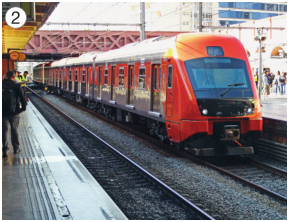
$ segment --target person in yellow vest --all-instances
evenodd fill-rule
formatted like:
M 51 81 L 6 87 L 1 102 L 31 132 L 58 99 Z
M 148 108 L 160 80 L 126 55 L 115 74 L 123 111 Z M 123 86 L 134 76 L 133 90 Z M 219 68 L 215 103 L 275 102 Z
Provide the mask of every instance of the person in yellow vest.
M 30 80 L 27 80 L 28 72 L 29 71 L 24 71 L 24 74 L 22 76 L 22 80 L 20 84 L 21 84 L 25 94 L 26 100 L 28 103 L 29 99 L 27 95 L 26 88 L 26 83 L 30 82 Z
M 254 80 L 256 85 L 256 88 L 258 88 L 258 73 L 256 72 L 254 76 Z
M 14 80 L 16 83 L 20 84 L 22 82 L 22 78 L 20 74 L 22 72 L 20 72 L 16 70 L 12 71 L 14 72 L 16 76 Z

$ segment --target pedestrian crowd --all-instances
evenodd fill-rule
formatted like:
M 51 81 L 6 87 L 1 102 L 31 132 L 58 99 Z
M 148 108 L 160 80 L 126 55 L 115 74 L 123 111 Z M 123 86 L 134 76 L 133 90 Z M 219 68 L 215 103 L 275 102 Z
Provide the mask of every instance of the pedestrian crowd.
M 270 73 L 270 71 L 264 68 L 263 70 L 262 79 L 262 94 L 266 99 L 271 94 L 279 95 L 284 96 L 286 93 L 286 89 L 287 79 L 286 74 L 287 73 L 283 72 L 281 74 L 279 70 L 276 74 Z M 254 76 L 254 80 L 257 88 L 258 88 L 258 73 L 256 72 Z
M 8 143 L 8 136 L 9 124 L 11 131 L 11 141 L 13 148 L 15 154 L 21 152 L 19 141 L 18 129 L 20 121 L 20 114 L 26 110 L 27 103 L 29 100 L 26 91 L 26 85 L 30 80 L 27 79 L 28 73 L 26 70 L 22 76 L 20 71 L 15 70 L 13 71 L 8 71 L 4 77 L 2 84 L 2 147 L 3 157 L 7 157 L 7 151 L 9 150 Z

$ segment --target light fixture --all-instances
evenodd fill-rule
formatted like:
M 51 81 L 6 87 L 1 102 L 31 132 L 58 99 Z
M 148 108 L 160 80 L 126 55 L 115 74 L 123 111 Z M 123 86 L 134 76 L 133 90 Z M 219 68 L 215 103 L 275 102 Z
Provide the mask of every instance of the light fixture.
M 208 110 L 207 109 L 203 109 L 202 112 L 205 116 L 206 115 L 208 114 Z

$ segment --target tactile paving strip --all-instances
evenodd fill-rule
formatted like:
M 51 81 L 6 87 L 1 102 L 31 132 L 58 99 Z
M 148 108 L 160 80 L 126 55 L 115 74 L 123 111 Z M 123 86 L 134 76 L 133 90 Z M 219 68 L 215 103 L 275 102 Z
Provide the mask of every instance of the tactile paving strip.
M 26 193 L 29 207 L 30 215 L 30 219 L 39 220 L 51 220 L 62 219 L 63 215 L 58 206 L 53 194 L 53 190 L 51 187 L 51 181 L 54 181 L 50 174 L 48 176 L 47 171 L 51 173 L 49 168 L 44 160 L 42 152 L 37 142 L 33 137 L 33 132 L 25 115 L 21 115 L 21 120 L 19 128 L 20 142 L 22 146 L 22 151 L 17 161 L 19 165 L 18 176 L 20 179 L 21 183 L 24 183 L 27 189 Z M 54 191 L 55 188 L 56 184 L 54 184 Z

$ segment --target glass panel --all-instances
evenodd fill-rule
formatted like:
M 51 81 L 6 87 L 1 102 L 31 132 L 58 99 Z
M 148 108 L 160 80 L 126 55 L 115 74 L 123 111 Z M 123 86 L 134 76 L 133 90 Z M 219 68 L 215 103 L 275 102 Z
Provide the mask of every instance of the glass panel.
M 102 80 L 101 79 L 102 75 L 102 71 L 101 73 L 102 69 L 100 67 L 99 70 L 99 83 L 100 85 Z
M 157 67 L 155 67 L 154 70 L 154 88 L 156 91 L 157 87 Z
M 75 77 L 74 81 L 77 81 L 79 79 L 77 77 L 78 73 L 78 69 L 75 69 Z
M 170 66 L 168 68 L 168 88 L 172 88 L 172 82 L 173 68 L 174 67 Z
M 132 88 L 133 84 L 133 67 L 131 67 L 130 70 L 130 85 Z
M 161 90 L 161 80 L 162 76 L 161 71 L 161 67 L 159 67 L 159 90 Z
M 87 68 L 87 77 L 86 80 L 87 78 L 87 83 L 89 83 L 89 68 Z
M 139 71 L 139 89 L 145 89 L 146 83 L 146 69 L 144 68 L 140 68 Z
M 237 83 L 241 83 L 245 85 L 235 86 L 226 93 L 225 98 L 248 97 L 253 97 L 253 94 L 248 73 L 247 68 L 245 61 L 237 59 L 229 58 L 201 58 L 199 59 L 194 59 L 185 61 L 185 64 L 196 98 L 221 98 L 221 94 L 233 84 Z
M 72 77 L 72 73 L 70 69 L 70 74 L 69 81 L 71 81 Z
M 104 84 L 107 85 L 108 83 L 108 71 L 106 68 L 104 76 Z
M 119 87 L 123 87 L 124 85 L 124 69 L 119 69 Z
M 115 85 L 115 67 L 113 67 L 112 70 L 112 85 Z
M 82 75 L 82 81 L 85 82 L 85 69 L 83 67 L 83 69 L 82 72 L 83 70 Z

